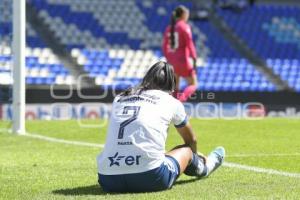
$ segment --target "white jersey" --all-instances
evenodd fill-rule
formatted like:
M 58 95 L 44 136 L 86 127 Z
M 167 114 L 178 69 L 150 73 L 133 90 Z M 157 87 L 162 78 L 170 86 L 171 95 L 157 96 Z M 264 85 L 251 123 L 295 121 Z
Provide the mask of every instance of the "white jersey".
M 123 97 L 117 96 L 114 100 L 112 107 L 112 112 L 105 145 L 103 152 L 97 156 L 98 172 L 102 175 L 110 175 L 136 173 L 144 172 L 158 167 L 162 164 L 165 156 L 165 146 L 168 129 L 171 122 L 177 127 L 180 127 L 185 125 L 187 121 L 186 114 L 182 103 L 167 93 L 159 90 L 148 90 L 139 95 L 134 95 Z

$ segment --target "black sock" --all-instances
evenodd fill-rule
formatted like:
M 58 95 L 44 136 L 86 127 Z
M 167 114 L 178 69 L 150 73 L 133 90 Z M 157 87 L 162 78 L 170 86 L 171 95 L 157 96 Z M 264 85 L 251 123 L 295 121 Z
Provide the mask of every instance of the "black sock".
M 207 173 L 207 167 L 204 163 L 204 160 L 196 154 L 194 152 L 193 155 L 192 159 L 190 163 L 185 170 L 184 173 L 185 174 L 189 176 L 193 176 L 202 177 L 206 175 Z

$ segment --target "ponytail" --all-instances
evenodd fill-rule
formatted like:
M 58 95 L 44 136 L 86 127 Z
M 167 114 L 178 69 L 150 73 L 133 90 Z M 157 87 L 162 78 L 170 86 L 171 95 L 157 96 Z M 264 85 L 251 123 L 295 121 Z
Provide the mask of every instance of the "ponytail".
M 176 15 L 176 11 L 173 11 L 172 14 L 171 18 L 171 22 L 170 27 L 171 27 L 170 34 L 170 43 L 171 49 L 174 49 L 175 45 L 175 37 L 174 33 L 175 35 L 175 31 L 176 17 L 177 19 Z
M 173 11 L 171 16 L 170 31 L 170 46 L 173 50 L 175 47 L 175 27 L 177 19 L 181 17 L 184 14 L 182 13 L 188 12 L 188 8 L 185 7 L 185 6 L 179 5 L 181 6 L 176 7 L 174 11 Z

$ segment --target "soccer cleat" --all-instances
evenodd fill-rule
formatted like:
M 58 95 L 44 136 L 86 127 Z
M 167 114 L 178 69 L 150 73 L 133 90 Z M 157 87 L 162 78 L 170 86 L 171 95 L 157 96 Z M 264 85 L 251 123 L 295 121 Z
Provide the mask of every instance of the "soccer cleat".
M 207 158 L 207 162 L 206 164 L 208 169 L 206 177 L 207 176 L 209 175 L 219 167 L 221 166 L 224 160 L 225 156 L 225 149 L 222 147 L 218 147 L 212 151 L 208 156 Z

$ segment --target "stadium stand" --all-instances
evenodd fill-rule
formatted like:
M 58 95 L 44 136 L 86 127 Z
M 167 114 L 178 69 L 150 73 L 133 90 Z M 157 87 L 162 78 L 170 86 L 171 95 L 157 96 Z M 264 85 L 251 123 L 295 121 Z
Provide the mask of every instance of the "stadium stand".
M 28 22 L 26 25 L 26 40 L 27 44 L 26 53 L 26 84 L 37 85 L 64 84 L 72 84 L 74 81 L 73 77 L 69 74 L 68 70 L 63 66 L 57 57 L 44 43 L 37 34 Z M 0 72 L 1 84 L 6 85 L 12 83 L 11 70 L 11 56 L 12 52 L 11 48 L 12 36 L 12 19 L 11 10 L 7 9 L 10 4 L 10 0 L 3 0 L 1 4 L 0 11 L 0 27 L 1 25 L 0 34 L 1 39 L 0 54 Z
M 77 62 L 91 78 L 95 79 L 95 84 L 108 87 L 117 85 L 118 89 L 123 89 L 130 85 L 136 85 L 149 66 L 157 60 L 162 58 L 161 48 L 162 33 L 169 22 L 169 14 L 178 3 L 166 1 L 135 1 L 105 0 L 100 2 L 96 1 L 62 0 L 31 0 L 29 1 L 38 11 L 40 16 L 46 23 L 59 41 L 63 44 Z M 219 13 L 239 36 L 245 41 L 248 46 L 264 59 L 272 70 L 297 91 L 300 92 L 300 28 L 299 7 L 271 5 L 255 5 L 239 13 L 235 13 L 229 10 L 218 10 Z M 193 21 L 192 25 L 196 46 L 202 61 L 198 71 L 199 90 L 210 91 L 276 91 L 275 86 L 268 80 L 252 65 L 238 54 L 214 27 L 207 21 Z M 46 46 L 40 37 L 28 22 L 27 27 L 26 72 L 26 83 L 34 85 L 65 84 L 74 84 L 74 79 L 67 68 L 61 62 L 51 49 Z M 1 26 L 0 69 L 1 84 L 11 84 L 11 11 L 1 6 L 0 19 Z M 3 0 L 2 5 L 8 5 L 8 0 Z M 192 3 L 185 3 L 190 8 Z M 185 86 L 184 81 L 180 87 Z
M 265 59 L 269 67 L 292 87 L 297 91 L 300 92 L 300 27 L 300 8 L 296 6 L 288 6 L 267 4 L 265 5 L 260 5 L 254 6 L 240 13 L 236 13 L 226 10 L 219 10 L 220 13 L 231 27 L 247 44 L 251 48 L 260 56 Z
M 107 0 L 103 1 L 45 0 L 30 0 L 29 2 L 39 11 L 39 15 L 46 23 L 62 44 L 64 44 L 71 54 L 90 76 L 95 78 L 95 84 L 109 87 L 115 85 L 120 89 L 139 82 L 142 76 L 149 66 L 157 60 L 162 58 L 161 47 L 162 33 L 169 22 L 169 14 L 178 3 L 158 1 L 133 1 Z M 200 56 L 204 61 L 198 71 L 199 89 L 207 91 L 274 91 L 275 87 L 259 72 L 236 52 L 214 27 L 208 22 L 192 22 L 195 43 Z M 186 6 L 191 7 L 191 3 L 186 3 Z M 184 81 L 180 87 L 185 86 Z

